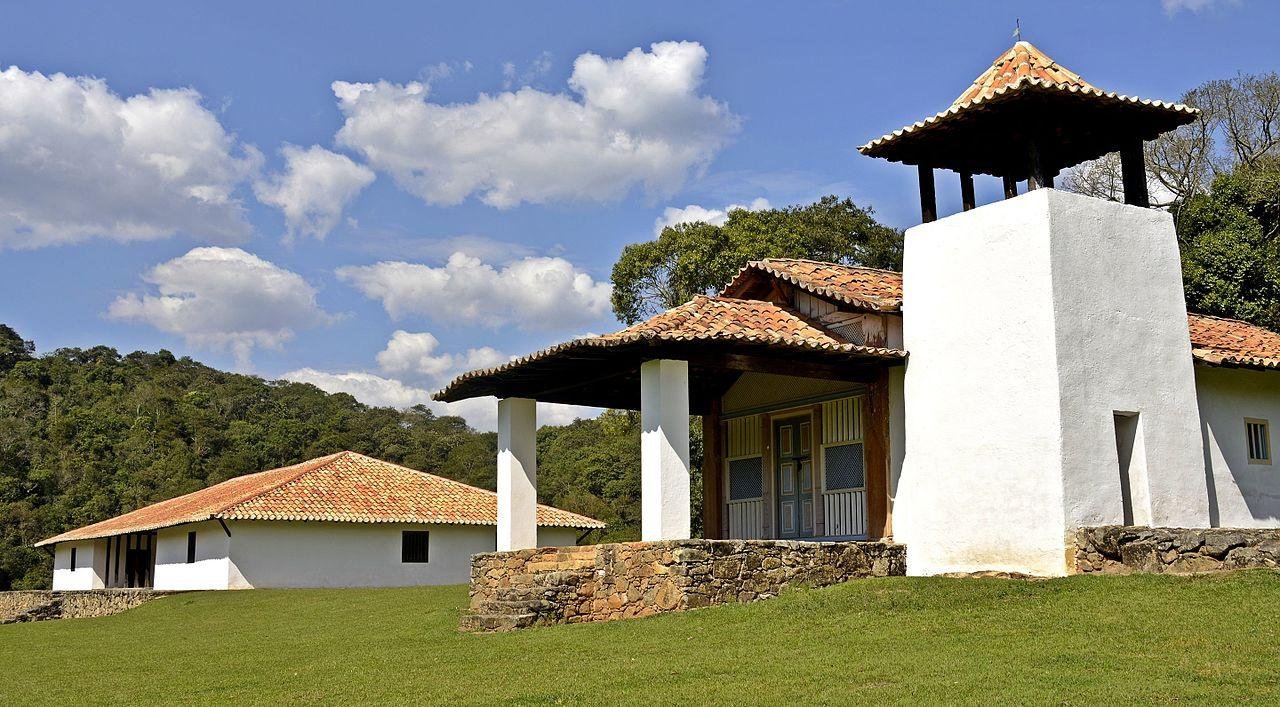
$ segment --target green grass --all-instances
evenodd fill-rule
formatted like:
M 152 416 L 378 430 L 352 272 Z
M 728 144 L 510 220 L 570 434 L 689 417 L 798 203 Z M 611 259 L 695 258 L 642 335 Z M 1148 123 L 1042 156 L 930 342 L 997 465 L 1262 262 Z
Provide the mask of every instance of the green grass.
M 1200 577 L 1081 577 L 1041 582 L 987 579 L 897 578 L 859 581 L 823 590 L 794 590 L 774 600 L 640 620 L 533 629 L 502 635 L 466 635 L 455 630 L 467 595 L 462 587 L 367 590 L 267 590 L 171 596 L 113 617 L 0 626 L 0 704 L 43 703 L 385 702 L 402 703 L 642 703 L 1053 702 L 1060 703 L 1280 701 L 1280 573 L 1263 571 Z

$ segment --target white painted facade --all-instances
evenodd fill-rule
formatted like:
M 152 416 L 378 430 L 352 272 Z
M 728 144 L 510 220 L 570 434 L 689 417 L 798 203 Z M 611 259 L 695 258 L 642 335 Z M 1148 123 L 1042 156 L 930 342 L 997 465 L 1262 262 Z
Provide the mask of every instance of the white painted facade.
M 1129 468 L 1135 514 L 1161 526 L 1205 527 L 1209 519 L 1195 387 L 1177 247 L 1171 218 L 1161 211 L 1127 206 L 1044 188 L 907 231 L 904 270 L 904 345 L 911 355 L 903 378 L 902 460 L 893 462 L 894 537 L 908 546 L 908 572 L 914 574 L 990 570 L 1059 576 L 1067 571 L 1064 537 L 1071 528 L 1123 522 L 1121 478 L 1115 415 L 1137 414 L 1137 439 Z
M 103 588 L 105 571 L 105 543 L 101 540 L 85 540 L 75 542 L 59 543 L 54 550 L 54 562 L 52 584 L 52 589 L 59 591 L 72 591 L 98 589 Z M 75 550 L 74 569 L 72 563 L 72 549 Z
M 1275 459 L 1276 430 L 1272 425 L 1280 425 L 1280 372 L 1201 367 L 1195 370 L 1206 467 L 1209 478 L 1209 495 L 1213 525 L 1246 528 L 1280 526 L 1280 462 Z M 1267 421 L 1271 459 L 1270 463 L 1249 461 L 1245 419 Z
M 189 524 L 158 530 L 153 588 L 160 590 L 217 590 L 259 588 L 374 587 L 462 584 L 469 581 L 471 555 L 496 549 L 495 527 L 486 525 L 377 524 L 328 522 L 228 521 L 229 536 L 218 522 Z M 102 540 L 58 544 L 55 548 L 54 590 L 84 590 L 102 587 L 101 553 L 93 550 L 105 546 Z M 401 563 L 402 531 L 429 531 L 428 562 Z M 576 545 L 578 529 L 543 526 L 538 529 L 537 546 Z M 188 533 L 195 532 L 195 562 L 187 562 Z M 77 547 L 77 571 L 69 571 L 70 547 Z M 95 572 L 90 558 L 96 558 L 98 567 Z

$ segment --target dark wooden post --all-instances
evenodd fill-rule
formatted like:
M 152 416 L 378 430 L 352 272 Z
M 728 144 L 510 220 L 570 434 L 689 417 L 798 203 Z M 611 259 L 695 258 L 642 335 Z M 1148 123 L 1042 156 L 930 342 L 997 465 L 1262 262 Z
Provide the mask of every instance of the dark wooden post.
M 1028 192 L 1043 187 L 1052 187 L 1052 181 L 1047 175 L 1040 148 L 1036 141 L 1032 140 L 1028 144 Z
M 1150 206 L 1145 167 L 1143 144 L 1141 138 L 1135 138 L 1128 141 L 1120 150 L 1124 199 L 1126 204 L 1146 207 Z
M 918 165 L 922 222 L 927 223 L 935 221 L 937 217 L 936 196 L 933 169 L 925 165 Z
M 1018 195 L 1018 189 L 1017 180 L 1012 176 L 1008 175 L 1004 175 L 1002 179 L 1003 180 L 1004 196 L 1005 199 L 1013 198 Z
M 960 172 L 960 177 L 962 201 L 963 210 L 966 211 L 974 209 L 976 205 L 974 190 L 974 182 L 972 173 L 968 172 Z
M 865 474 L 864 478 L 867 503 L 867 534 L 870 539 L 884 538 L 891 533 L 890 518 L 890 504 L 888 491 L 890 434 L 889 429 L 889 377 L 887 368 L 878 372 L 868 388 L 866 415 L 863 421 L 864 426 Z
M 721 412 L 721 401 L 717 399 L 711 401 L 709 409 L 702 417 L 703 443 L 702 483 L 703 487 L 703 539 L 719 539 L 723 537 L 721 533 L 721 518 L 724 507 L 724 502 L 721 470 L 723 458 Z

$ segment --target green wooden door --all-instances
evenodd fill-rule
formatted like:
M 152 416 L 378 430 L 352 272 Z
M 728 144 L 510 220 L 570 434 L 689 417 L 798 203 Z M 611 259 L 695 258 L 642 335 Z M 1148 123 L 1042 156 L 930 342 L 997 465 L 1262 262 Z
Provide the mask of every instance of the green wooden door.
M 776 422 L 774 432 L 776 454 L 778 538 L 786 539 L 809 538 L 814 536 L 813 475 L 812 453 L 810 441 L 810 423 L 807 418 L 795 418 Z

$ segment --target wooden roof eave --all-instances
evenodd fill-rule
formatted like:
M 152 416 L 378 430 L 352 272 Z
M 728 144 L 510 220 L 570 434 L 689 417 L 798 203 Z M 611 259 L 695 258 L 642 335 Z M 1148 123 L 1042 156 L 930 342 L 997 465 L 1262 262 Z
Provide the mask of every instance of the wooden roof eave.
M 1020 155 L 1020 150 L 991 150 L 992 143 L 1015 144 L 1028 140 L 1035 132 L 1062 128 L 1076 144 L 1056 144 L 1067 152 L 1060 161 L 1064 167 L 1119 150 L 1124 141 L 1137 137 L 1147 141 L 1162 133 L 1195 120 L 1200 111 L 1184 105 L 1139 99 L 1115 94 L 1030 80 L 1005 88 L 988 98 L 960 105 L 872 141 L 858 148 L 862 154 L 911 165 L 921 165 L 996 176 L 1024 177 L 1025 164 L 1007 162 L 1009 155 Z M 1083 120 L 1069 116 L 1088 112 L 1093 119 Z
M 788 345 L 773 341 L 744 339 L 691 339 L 673 340 L 654 337 L 613 345 L 602 345 L 585 340 L 562 345 L 500 367 L 464 374 L 435 394 L 434 399 L 448 403 L 481 396 L 525 397 L 547 402 L 638 410 L 640 365 L 647 360 L 666 358 L 689 361 L 691 368 L 691 389 L 701 385 L 699 380 L 715 372 L 768 372 L 820 378 L 861 380 L 870 376 L 869 369 L 899 364 L 906 358 L 906 352 L 890 349 Z M 691 402 L 696 410 L 703 403 L 696 394 Z

